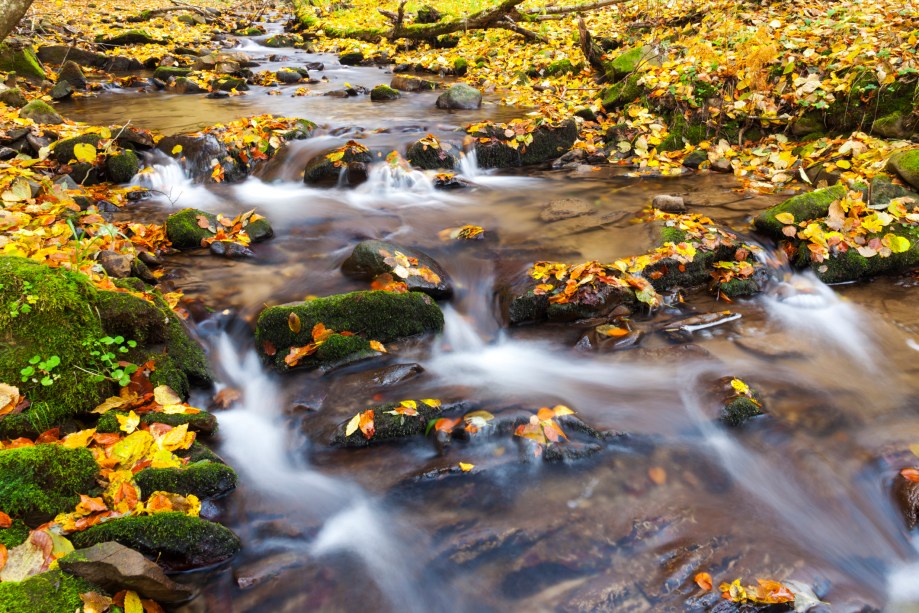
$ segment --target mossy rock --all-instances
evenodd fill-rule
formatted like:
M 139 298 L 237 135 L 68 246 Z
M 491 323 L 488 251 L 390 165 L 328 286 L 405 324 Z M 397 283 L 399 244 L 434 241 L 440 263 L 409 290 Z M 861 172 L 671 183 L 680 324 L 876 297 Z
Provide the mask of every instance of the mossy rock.
M 630 49 L 621 54 L 606 65 L 607 78 L 614 83 L 635 72 L 654 55 L 652 49 L 648 46 L 643 46 Z
M 24 77 L 34 82 L 40 82 L 46 80 L 47 76 L 33 49 L 29 46 L 19 46 L 6 43 L 0 43 L 0 71 L 7 72 L 15 72 L 17 76 Z
M 167 235 L 174 248 L 185 249 L 200 248 L 202 240 L 216 235 L 208 229 L 198 226 L 198 219 L 200 215 L 208 220 L 210 227 L 215 227 L 218 216 L 198 209 L 188 208 L 171 215 L 167 218 L 165 226 Z M 270 239 L 274 234 L 272 227 L 266 219 L 262 218 L 251 222 L 244 228 L 253 242 L 259 242 Z
M 389 101 L 401 98 L 401 94 L 396 90 L 385 84 L 381 84 L 373 88 L 370 93 L 370 97 L 371 101 Z
M 442 142 L 431 135 L 410 144 L 406 152 L 406 158 L 412 165 L 425 170 L 436 170 L 440 169 L 453 170 L 458 164 L 459 149 L 451 144 Z
M 97 148 L 102 138 L 99 134 L 85 134 L 78 136 L 61 140 L 56 142 L 52 149 L 52 154 L 56 161 L 62 164 L 68 164 L 75 159 L 75 147 L 80 144 L 87 144 Z
M 832 203 L 844 197 L 847 192 L 845 185 L 839 184 L 834 186 L 797 195 L 776 206 L 770 208 L 762 212 L 754 218 L 754 228 L 776 239 L 784 238 L 782 231 L 785 225 L 776 219 L 776 215 L 783 213 L 791 213 L 794 217 L 795 223 L 821 218 L 826 216 Z
M 574 74 L 581 71 L 580 65 L 575 65 L 569 59 L 555 60 L 547 66 L 545 70 L 546 75 L 551 76 L 557 76 L 567 74 Z
M 517 167 L 543 163 L 557 158 L 570 150 L 578 136 L 577 123 L 573 118 L 557 124 L 547 124 L 539 126 L 531 134 L 534 140 L 525 147 L 514 148 L 507 145 L 503 129 L 492 127 L 484 133 L 492 139 L 487 142 L 476 141 L 475 148 L 478 164 L 483 168 L 500 168 Z
M 238 480 L 237 475 L 233 469 L 225 464 L 209 461 L 202 461 L 189 464 L 182 468 L 145 469 L 135 474 L 135 482 L 140 488 L 145 498 L 156 491 L 164 491 L 179 494 L 185 496 L 192 494 L 201 499 L 207 499 L 216 498 L 227 494 L 235 488 Z
M 156 68 L 153 74 L 153 78 L 166 82 L 171 78 L 186 77 L 192 72 L 192 69 L 179 67 L 160 66 Z
M 357 65 L 364 61 L 364 56 L 362 52 L 358 51 L 348 51 L 340 54 L 339 57 L 339 63 L 342 65 Z
M 889 204 L 890 201 L 897 198 L 910 198 L 914 200 L 915 204 L 919 205 L 919 194 L 900 185 L 893 183 L 890 175 L 881 173 L 877 175 L 871 180 L 870 187 L 870 204 L 877 206 Z
M 153 38 L 149 33 L 144 30 L 138 29 L 133 29 L 120 32 L 112 36 L 106 37 L 101 35 L 96 37 L 96 42 L 110 47 L 121 46 L 152 44 L 157 44 L 161 42 Z
M 458 83 L 453 85 L 445 92 L 439 96 L 436 102 L 436 108 L 452 110 L 474 110 L 480 108 L 482 103 L 482 91 L 462 83 Z
M 375 433 L 368 440 L 359 429 L 349 435 L 345 435 L 350 418 L 337 426 L 332 436 L 330 443 L 335 446 L 350 448 L 359 448 L 377 444 L 399 440 L 424 434 L 429 421 L 438 417 L 448 407 L 431 406 L 421 401 L 416 401 L 417 416 L 393 415 L 389 413 L 402 404 L 395 402 L 373 407 Z
M 234 91 L 248 91 L 249 87 L 245 79 L 227 76 L 229 77 L 222 77 L 211 81 L 210 86 L 212 90 L 229 92 Z
M 444 323 L 443 312 L 429 296 L 416 292 L 399 294 L 382 291 L 362 291 L 319 298 L 305 302 L 269 307 L 260 314 L 257 325 L 256 340 L 260 351 L 281 371 L 289 370 L 283 359 L 292 347 L 306 346 L 312 342 L 312 329 L 319 323 L 336 332 L 351 332 L 357 336 L 334 335 L 312 355 L 300 362 L 303 367 L 329 367 L 351 360 L 376 355 L 369 344 L 370 339 L 385 343 L 426 333 L 442 331 Z M 291 328 L 292 313 L 299 320 L 299 330 L 295 333 Z
M 22 107 L 28 104 L 28 101 L 25 97 L 20 88 L 14 87 L 0 92 L 0 103 L 2 103 L 9 107 L 17 108 Z
M 353 165 L 368 165 L 373 161 L 372 154 L 364 146 L 357 146 L 352 140 L 344 147 L 325 151 L 309 161 L 304 171 L 304 183 L 308 185 L 324 185 L 337 183 L 344 169 L 347 175 L 347 170 Z M 344 153 L 337 165 L 329 156 L 343 151 Z
M 51 106 L 39 99 L 34 99 L 19 110 L 19 116 L 22 118 L 30 119 L 36 123 L 57 125 L 63 123 L 63 119 Z
M 870 130 L 877 118 L 887 118 L 899 114 L 906 117 L 912 112 L 919 92 L 919 81 L 898 80 L 886 85 L 879 85 L 875 71 L 866 70 L 850 86 L 848 93 L 839 94 L 826 110 L 825 119 L 829 126 L 839 131 Z
M 21 519 L 30 526 L 37 526 L 48 521 L 61 512 L 72 511 L 79 501 L 79 493 L 88 494 L 97 489 L 96 478 L 99 468 L 90 452 L 86 448 L 70 449 L 57 444 L 41 444 L 33 446 L 16 448 L 0 451 L 0 509 L 12 517 Z
M 464 76 L 468 71 L 468 61 L 463 58 L 455 58 L 453 68 L 453 73 L 458 76 Z
M 737 396 L 725 402 L 719 417 L 723 424 L 733 427 L 739 426 L 751 418 L 763 414 L 762 407 L 755 399 L 757 399 L 757 394 L 753 393 L 754 399 L 744 396 Z
M 303 43 L 303 37 L 297 34 L 279 34 L 268 37 L 265 41 L 261 42 L 263 46 L 271 48 L 293 47 L 299 44 Z
M 102 592 L 102 590 L 83 579 L 55 570 L 34 575 L 20 582 L 0 582 L 0 613 L 71 613 L 84 610 L 80 594 L 90 592 Z
M 669 133 L 667 137 L 662 141 L 658 147 L 659 151 L 669 151 L 682 150 L 687 144 L 692 145 L 696 145 L 705 140 L 707 133 L 706 125 L 691 125 L 681 113 L 675 112 L 670 120 Z
M 21 519 L 14 520 L 9 528 L 0 529 L 0 544 L 10 549 L 24 542 L 29 534 L 29 528 Z
M 140 415 L 140 423 L 149 425 L 155 423 L 160 423 L 175 427 L 186 424 L 190 430 L 203 434 L 210 434 L 216 431 L 218 424 L 217 418 L 212 413 L 205 411 L 193 414 L 179 413 L 170 414 L 157 412 L 149 412 Z M 111 433 L 120 431 L 120 425 L 117 420 L 118 416 L 127 417 L 128 413 L 121 411 L 109 411 L 100 417 L 96 425 L 97 432 Z
M 889 158 L 886 166 L 886 170 L 898 176 L 915 189 L 919 189 L 919 148 L 896 153 Z
M 425 293 L 436 299 L 445 299 L 451 297 L 453 290 L 448 274 L 432 257 L 421 251 L 390 242 L 369 240 L 357 244 L 352 253 L 343 263 L 341 268 L 344 275 L 354 279 L 369 281 L 382 274 L 390 274 L 395 278 L 405 283 L 410 291 L 417 291 Z M 414 268 L 425 268 L 440 279 L 436 282 L 426 279 L 422 275 L 412 274 L 403 278 L 394 273 L 396 267 L 386 262 L 387 258 L 393 257 L 397 252 L 418 261 Z
M 98 524 L 82 532 L 72 534 L 70 538 L 76 548 L 86 548 L 107 541 L 114 541 L 139 552 L 168 569 L 179 570 L 205 567 L 229 560 L 238 552 L 241 546 L 237 536 L 222 525 L 176 512 L 169 512 L 145 516 L 124 517 Z
M 808 262 L 820 280 L 827 284 L 852 282 L 883 274 L 889 274 L 909 270 L 919 266 L 919 235 L 913 229 L 894 226 L 888 229 L 895 234 L 903 237 L 910 241 L 910 248 L 903 252 L 890 254 L 887 258 L 876 255 L 869 257 L 862 256 L 854 249 L 850 249 L 844 253 L 834 252 L 822 262 Z M 876 235 L 877 239 L 883 235 Z
M 152 356 L 168 356 L 187 387 L 189 380 L 206 385 L 211 379 L 204 352 L 189 336 L 183 324 L 159 297 L 152 303 L 126 293 L 99 291 L 82 275 L 61 269 L 53 269 L 29 259 L 2 255 L 0 259 L 0 380 L 17 384 L 33 405 L 19 414 L 0 417 L 0 439 L 34 435 L 61 424 L 68 418 L 92 409 L 107 397 L 116 394 L 116 385 L 109 380 L 93 381 L 87 372 L 99 372 L 102 367 L 91 353 L 102 337 L 119 335 L 138 342 L 138 347 L 123 356 L 134 363 L 143 363 Z M 36 376 L 21 382 L 20 372 L 35 355 L 44 360 L 57 355 L 61 363 L 51 371 L 56 376 L 51 385 L 42 385 Z
M 120 153 L 107 157 L 105 161 L 106 176 L 110 182 L 122 184 L 130 182 L 140 169 L 140 162 L 136 154 L 130 150 L 125 150 Z
M 908 139 L 914 132 L 915 125 L 911 125 L 908 115 L 901 111 L 896 111 L 883 117 L 876 119 L 871 126 L 871 133 L 885 138 L 898 139 Z

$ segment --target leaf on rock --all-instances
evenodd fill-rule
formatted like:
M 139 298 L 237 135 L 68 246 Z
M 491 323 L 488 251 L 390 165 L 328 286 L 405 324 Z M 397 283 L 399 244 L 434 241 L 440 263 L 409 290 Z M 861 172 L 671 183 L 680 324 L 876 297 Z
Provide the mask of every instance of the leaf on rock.
M 9 515 L 1 511 L 0 512 L 0 529 L 10 528 L 12 524 L 12 521 Z
M 792 213 L 788 212 L 783 212 L 775 215 L 776 220 L 784 225 L 792 225 L 796 223 L 795 217 Z
M 289 328 L 294 334 L 298 334 L 301 330 L 301 324 L 299 316 L 295 312 L 291 312 L 288 317 L 288 324 Z
M 78 162 L 89 163 L 95 163 L 97 156 L 97 151 L 94 145 L 87 143 L 79 143 L 74 146 L 74 157 Z
M 113 603 L 113 599 L 98 592 L 87 592 L 80 595 L 80 598 L 83 603 L 83 613 L 104 613 L 109 610 Z
M 154 400 L 159 404 L 165 406 L 165 405 L 180 404 L 182 403 L 182 399 L 172 388 L 167 385 L 158 385 L 154 390 Z
M 711 575 L 707 572 L 700 572 L 695 575 L 694 580 L 698 586 L 702 589 L 707 591 L 711 590 L 713 586 L 712 579 Z
M 345 437 L 350 436 L 358 430 L 362 414 L 358 413 L 351 418 L 348 423 L 345 430 Z
M 129 434 L 133 433 L 137 428 L 140 422 L 139 416 L 132 410 L 128 415 L 115 415 L 119 424 L 119 429 Z
M 374 417 L 374 412 L 371 408 L 359 414 L 359 427 L 365 439 L 370 440 L 373 436 L 375 432 Z

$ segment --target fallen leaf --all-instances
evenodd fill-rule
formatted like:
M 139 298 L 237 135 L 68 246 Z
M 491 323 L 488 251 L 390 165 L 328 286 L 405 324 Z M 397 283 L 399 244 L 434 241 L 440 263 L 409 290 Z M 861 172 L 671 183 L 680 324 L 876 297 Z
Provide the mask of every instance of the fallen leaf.
M 648 475 L 652 482 L 659 486 L 661 486 L 665 484 L 667 480 L 667 475 L 665 469 L 661 467 L 653 467 L 648 470 Z
M 182 404 L 182 399 L 173 389 L 167 385 L 158 385 L 154 390 L 154 399 L 157 404 L 163 405 Z
M 702 589 L 707 591 L 712 589 L 713 585 L 711 575 L 707 572 L 700 572 L 695 575 L 694 580 L 698 586 Z
M 294 334 L 298 334 L 301 330 L 301 322 L 299 316 L 295 312 L 291 312 L 288 317 L 288 324 L 289 328 Z
M 12 521 L 9 515 L 1 511 L 0 512 L 0 529 L 10 528 L 12 524 Z
M 459 462 L 459 468 L 460 468 L 462 472 L 469 472 L 474 469 L 475 465 L 470 463 Z
M 374 411 L 370 409 L 363 412 L 359 415 L 359 427 L 365 439 L 370 440 L 375 433 L 374 416 Z

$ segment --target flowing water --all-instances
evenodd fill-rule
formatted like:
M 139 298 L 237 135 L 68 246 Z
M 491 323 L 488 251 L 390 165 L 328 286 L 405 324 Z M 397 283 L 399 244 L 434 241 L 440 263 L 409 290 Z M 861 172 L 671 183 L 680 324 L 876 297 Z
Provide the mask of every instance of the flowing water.
M 264 87 L 228 100 L 115 91 L 73 104 L 71 116 L 103 124 L 130 118 L 135 125 L 173 132 L 263 112 L 306 117 L 324 126 L 316 137 L 292 144 L 258 175 L 237 186 L 196 187 L 169 160 L 151 159 L 156 172 L 137 179 L 161 194 L 130 214 L 159 221 L 178 207 L 193 206 L 230 213 L 256 207 L 271 220 L 277 235 L 246 260 L 226 260 L 201 252 L 169 257 L 167 278 L 202 308 L 191 308 L 222 384 L 242 391 L 240 401 L 221 413 L 216 448 L 241 474 L 236 493 L 205 510 L 241 534 L 245 547 L 231 567 L 192 577 L 204 588 L 186 611 L 632 611 L 707 610 L 719 599 L 696 588 L 692 577 L 705 570 L 718 580 L 792 579 L 812 586 L 834 611 L 917 610 L 918 555 L 888 492 L 895 471 L 914 460 L 907 448 L 919 441 L 918 314 L 911 303 L 918 291 L 913 277 L 879 279 L 862 285 L 828 288 L 814 278 L 778 268 L 775 286 L 762 296 L 725 307 L 706 293 L 691 294 L 685 303 L 633 321 L 646 335 L 638 348 L 607 352 L 574 349 L 587 330 L 574 324 L 506 328 L 500 315 L 499 290 L 537 260 L 606 260 L 643 252 L 653 244 L 649 228 L 632 221 L 655 193 L 681 193 L 694 209 L 742 229 L 752 214 L 781 198 L 747 195 L 732 177 L 714 175 L 672 179 L 628 179 L 609 169 L 488 174 L 466 157 L 460 170 L 469 188 L 439 193 L 427 175 L 374 164 L 368 182 L 355 190 L 310 188 L 301 184 L 302 168 L 315 153 L 357 137 L 382 156 L 429 132 L 459 142 L 458 127 L 472 120 L 509 118 L 526 111 L 499 107 L 490 99 L 481 111 L 447 114 L 433 108 L 435 94 L 409 94 L 387 105 L 317 95 L 348 83 L 370 87 L 390 79 L 381 68 L 340 68 L 332 57 L 264 48 L 250 41 L 241 49 L 266 62 L 260 69 L 322 61 L 324 82 L 311 86 L 317 96 L 266 95 Z M 365 288 L 337 270 L 356 242 L 368 238 L 392 240 L 425 249 L 449 271 L 457 293 L 445 308 L 446 329 L 438 339 L 403 344 L 381 359 L 323 375 L 300 372 L 282 377 L 264 370 L 252 348 L 252 322 L 264 305 Z M 374 403 L 420 397 L 463 400 L 495 413 L 499 427 L 442 448 L 427 438 L 358 450 L 333 449 L 328 443 L 334 426 Z M 598 452 L 552 464 L 538 459 L 506 430 L 516 417 L 564 403 L 595 429 L 625 433 L 600 442 Z M 742 377 L 761 391 L 770 414 L 736 430 L 720 427 L 710 389 L 722 376 Z M 743 316 L 727 325 L 698 330 L 689 343 L 673 344 L 659 332 L 668 321 L 727 308 Z M 575 197 L 592 202 L 603 225 L 544 223 L 538 213 L 552 200 Z M 486 227 L 486 240 L 447 244 L 437 238 L 438 230 L 469 223 Z M 599 445 L 571 431 L 575 452 Z M 470 473 L 457 470 L 459 461 L 476 465 Z

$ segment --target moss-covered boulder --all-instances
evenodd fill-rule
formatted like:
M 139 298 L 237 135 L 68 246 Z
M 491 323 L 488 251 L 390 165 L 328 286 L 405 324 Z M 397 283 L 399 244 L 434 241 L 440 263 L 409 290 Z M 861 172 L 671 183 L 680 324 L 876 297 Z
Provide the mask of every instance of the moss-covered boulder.
M 167 236 L 174 247 L 178 249 L 186 249 L 199 248 L 203 239 L 215 236 L 217 223 L 217 216 L 211 213 L 192 208 L 188 208 L 168 216 L 165 224 Z M 252 216 L 256 219 L 248 218 L 243 228 L 254 243 L 270 239 L 274 235 L 273 230 L 268 221 L 260 216 Z M 202 227 L 202 218 L 208 222 L 207 227 Z
M 0 509 L 12 517 L 20 518 L 27 524 L 34 527 L 46 522 L 59 513 L 72 511 L 80 499 L 79 494 L 88 494 L 97 489 L 96 479 L 98 467 L 91 453 L 85 448 L 70 449 L 57 444 L 43 444 L 0 451 Z
M 549 76 L 557 76 L 567 74 L 574 74 L 581 71 L 580 65 L 573 64 L 569 59 L 562 59 L 551 62 L 545 69 L 545 74 Z
M 33 49 L 29 46 L 8 42 L 0 44 L 0 71 L 9 72 L 15 72 L 17 76 L 23 77 L 35 82 L 40 82 L 48 78 Z
M 378 354 L 370 341 L 385 343 L 426 333 L 442 331 L 444 323 L 443 312 L 429 296 L 416 292 L 399 294 L 382 291 L 361 291 L 266 308 L 259 316 L 256 333 L 257 346 L 268 361 L 284 372 L 291 367 L 285 360 L 293 347 L 305 347 L 314 342 L 312 331 L 318 323 L 335 332 L 311 354 L 299 361 L 298 365 L 309 368 L 327 368 Z M 346 332 L 354 336 L 341 335 Z
M 437 89 L 438 83 L 436 82 L 406 75 L 395 75 L 390 84 L 391 88 L 401 91 L 415 92 L 422 91 L 432 91 Z
M 397 90 L 387 85 L 382 84 L 373 88 L 370 93 L 370 97 L 371 101 L 389 101 L 398 99 L 402 96 Z
M 619 109 L 630 103 L 634 102 L 644 94 L 644 90 L 638 83 L 640 75 L 630 75 L 620 81 L 609 86 L 601 92 L 601 104 L 605 110 L 610 111 Z
M 570 150 L 578 135 L 577 123 L 573 118 L 557 124 L 544 124 L 536 126 L 528 135 L 532 137 L 532 141 L 525 145 L 516 140 L 514 147 L 507 143 L 511 140 L 516 139 L 516 135 L 510 138 L 506 136 L 505 129 L 495 126 L 490 126 L 475 134 L 478 138 L 475 143 L 475 149 L 479 166 L 483 168 L 508 168 L 543 163 L 557 158 Z
M 466 84 L 459 83 L 454 85 L 448 90 L 439 96 L 436 102 L 437 108 L 451 110 L 474 110 L 480 108 L 482 103 L 482 92 Z
M 4 104 L 9 107 L 18 108 L 22 107 L 28 104 L 28 101 L 25 97 L 20 88 L 16 87 L 4 89 L 0 92 L 0 103 Z
M 0 528 L 0 544 L 4 545 L 8 550 L 24 542 L 29 535 L 29 527 L 21 520 L 17 519 L 12 521 L 10 527 L 6 528 Z
M 913 149 L 906 151 L 897 153 L 891 156 L 888 161 L 886 167 L 887 171 L 897 175 L 915 189 L 919 189 L 919 149 Z
M 832 203 L 844 197 L 848 191 L 842 183 L 834 186 L 797 195 L 776 206 L 767 209 L 754 218 L 754 228 L 774 238 L 783 238 L 782 229 L 787 225 L 776 219 L 777 215 L 788 213 L 792 215 L 795 223 L 812 220 L 826 216 Z
M 197 413 L 169 413 L 151 412 L 140 415 L 140 423 L 149 425 L 155 423 L 161 423 L 175 427 L 180 425 L 187 424 L 190 430 L 203 434 L 210 434 L 216 431 L 218 424 L 216 417 L 212 413 L 205 411 Z M 120 428 L 118 417 L 127 417 L 128 413 L 120 411 L 110 411 L 100 417 L 96 425 L 97 431 L 107 433 L 119 432 Z M 177 388 L 173 389 L 181 394 Z M 168 381 L 163 383 L 168 385 Z
M 0 438 L 35 435 L 61 423 L 68 418 L 90 410 L 107 397 L 117 392 L 112 378 L 105 377 L 106 367 L 96 354 L 106 338 L 122 336 L 125 349 L 127 340 L 136 341 L 137 346 L 119 354 L 120 358 L 139 365 L 153 358 L 157 365 L 156 379 L 162 374 L 177 391 L 188 390 L 189 382 L 208 384 L 210 377 L 204 352 L 189 336 L 183 324 L 159 297 L 151 302 L 124 292 L 99 291 L 82 275 L 48 267 L 32 260 L 4 255 L 0 260 L 0 381 L 16 384 L 32 404 L 21 413 L 0 418 Z M 103 374 L 103 379 L 95 378 L 92 373 Z
M 4 613 L 71 613 L 84 610 L 80 594 L 91 592 L 101 592 L 100 588 L 80 578 L 55 570 L 34 575 L 20 582 L 0 582 L 0 610 Z
M 51 106 L 39 99 L 34 99 L 19 110 L 19 117 L 29 119 L 39 124 L 46 124 L 57 125 L 63 123 L 63 118 Z
M 610 81 L 618 81 L 633 73 L 637 70 L 644 64 L 652 60 L 656 55 L 650 46 L 643 46 L 630 49 L 622 53 L 607 64 L 607 76 Z
M 230 76 L 226 76 L 214 80 L 209 83 L 212 90 L 229 92 L 236 91 L 248 91 L 249 87 L 245 79 Z
M 75 146 L 82 144 L 90 145 L 97 149 L 102 137 L 98 134 L 85 134 L 74 137 L 57 141 L 52 148 L 52 155 L 56 161 L 62 164 L 67 164 L 76 159 L 75 152 Z
M 308 185 L 336 185 L 343 176 L 347 185 L 356 185 L 366 180 L 367 167 L 372 161 L 372 155 L 366 147 L 354 141 L 348 141 L 344 146 L 323 152 L 308 162 L 304 172 L 304 183 Z
M 87 80 L 80 66 L 74 61 L 68 60 L 64 62 L 58 75 L 58 83 L 63 82 L 68 82 L 73 89 L 86 89 L 87 85 Z
M 448 274 L 433 258 L 421 251 L 385 241 L 369 240 L 360 243 L 355 247 L 352 253 L 343 263 L 341 269 L 346 276 L 359 280 L 370 281 L 380 275 L 390 274 L 394 280 L 404 282 L 410 291 L 420 291 L 438 299 L 448 298 L 454 293 Z
M 891 233 L 909 240 L 909 248 L 899 253 L 892 253 L 886 257 L 879 255 L 865 256 L 850 248 L 846 252 L 834 251 L 821 262 L 811 261 L 807 262 L 821 281 L 827 284 L 852 282 L 884 274 L 889 274 L 907 271 L 919 266 L 919 234 L 913 228 L 894 227 Z M 880 234 L 875 238 L 881 238 Z M 802 250 L 807 248 L 800 246 Z
M 373 407 L 373 415 L 374 433 L 368 440 L 359 428 L 347 435 L 350 418 L 337 426 L 332 436 L 330 444 L 341 447 L 358 448 L 407 438 L 424 434 L 430 420 L 438 417 L 447 407 L 442 407 L 438 402 L 427 403 L 421 400 L 414 401 L 389 403 Z M 410 414 L 406 415 L 407 410 Z
M 111 36 L 97 36 L 96 42 L 106 46 L 113 47 L 134 45 L 155 44 L 162 42 L 156 39 L 144 30 L 138 29 L 133 29 L 120 32 Z
M 303 43 L 303 37 L 298 34 L 290 33 L 286 33 L 284 34 L 278 34 L 270 36 L 262 42 L 263 46 L 271 48 L 293 47 Z
M 440 169 L 451 170 L 458 166 L 459 149 L 452 144 L 443 142 L 430 134 L 410 144 L 406 152 L 406 158 L 412 165 L 425 170 L 436 170 Z
M 753 396 L 737 395 L 725 401 L 719 416 L 720 421 L 726 425 L 733 427 L 739 426 L 751 418 L 763 414 L 762 406 L 757 395 L 754 391 Z
M 188 76 L 192 72 L 191 68 L 167 66 L 158 66 L 153 74 L 153 78 L 166 82 L 171 78 L 175 78 Z
M 192 494 L 201 499 L 208 499 L 220 497 L 235 489 L 237 482 L 237 476 L 234 470 L 225 464 L 209 461 L 202 461 L 189 464 L 182 468 L 145 469 L 135 474 L 135 482 L 140 488 L 144 497 L 148 496 L 157 490 L 180 494 L 184 496 Z
M 238 552 L 241 546 L 237 536 L 222 525 L 176 512 L 169 512 L 145 516 L 135 516 L 119 518 L 96 525 L 84 531 L 70 535 L 75 547 L 84 548 L 108 541 L 114 541 L 141 553 L 168 569 L 181 570 L 210 566 L 230 559 Z
M 889 204 L 891 200 L 899 198 L 909 198 L 913 200 L 916 205 L 919 205 L 919 194 L 906 188 L 901 185 L 893 183 L 890 175 L 882 173 L 872 178 L 869 191 L 869 203 L 873 206 L 879 206 Z
M 139 170 L 140 166 L 140 162 L 136 154 L 130 150 L 126 150 L 121 152 L 107 157 L 105 161 L 106 178 L 113 183 L 129 183 L 133 177 Z
M 340 64 L 349 66 L 353 65 L 357 65 L 364 61 L 364 56 L 362 52 L 358 51 L 345 51 L 340 54 L 338 60 Z

